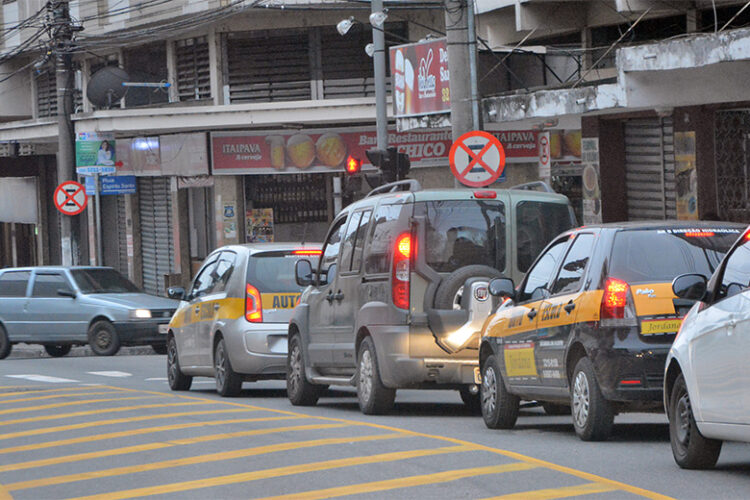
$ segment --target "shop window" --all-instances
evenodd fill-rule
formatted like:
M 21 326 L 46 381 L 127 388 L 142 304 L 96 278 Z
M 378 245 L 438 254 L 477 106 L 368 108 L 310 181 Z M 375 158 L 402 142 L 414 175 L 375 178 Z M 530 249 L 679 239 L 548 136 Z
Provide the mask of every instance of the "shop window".
M 287 174 L 283 175 L 262 176 L 256 175 L 246 177 L 245 189 L 248 208 L 273 208 L 274 224 L 314 222 L 328 222 L 328 207 L 327 192 L 328 176 L 321 174 Z

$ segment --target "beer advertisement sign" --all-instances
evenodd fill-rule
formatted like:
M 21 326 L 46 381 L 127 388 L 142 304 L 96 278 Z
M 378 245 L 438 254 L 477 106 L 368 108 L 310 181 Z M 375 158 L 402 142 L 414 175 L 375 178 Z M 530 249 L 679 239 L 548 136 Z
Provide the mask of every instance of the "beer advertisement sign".
M 390 61 L 393 95 L 394 116 L 398 118 L 450 112 L 450 94 L 447 43 L 444 38 L 412 44 L 401 45 L 390 48 Z

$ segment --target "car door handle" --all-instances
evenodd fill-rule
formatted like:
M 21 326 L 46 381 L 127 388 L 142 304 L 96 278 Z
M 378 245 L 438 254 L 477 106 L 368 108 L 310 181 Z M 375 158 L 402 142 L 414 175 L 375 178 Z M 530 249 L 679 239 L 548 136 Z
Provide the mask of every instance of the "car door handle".
M 215 305 L 214 303 L 214 310 L 217 311 L 221 308 L 220 304 L 216 303 Z
M 341 302 L 344 298 L 344 295 L 341 290 L 338 290 L 336 294 L 335 293 L 333 297 L 337 302 Z
M 575 303 L 571 300 L 562 308 L 569 314 L 576 308 Z
M 527 313 L 527 317 L 531 320 L 532 320 L 536 317 L 537 313 L 538 312 L 534 309 L 532 309 Z
M 194 311 L 196 314 L 200 312 L 200 306 L 196 306 L 194 309 Z
M 329 303 L 329 304 L 333 302 L 334 298 L 334 295 L 332 291 L 328 291 L 330 292 L 326 295 L 326 299 Z

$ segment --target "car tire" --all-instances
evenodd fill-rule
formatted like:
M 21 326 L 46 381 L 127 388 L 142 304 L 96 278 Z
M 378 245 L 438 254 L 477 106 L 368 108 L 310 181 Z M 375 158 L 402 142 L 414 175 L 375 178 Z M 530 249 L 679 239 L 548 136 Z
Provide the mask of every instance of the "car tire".
M 188 391 L 192 385 L 193 377 L 185 375 L 181 370 L 179 360 L 176 341 L 174 337 L 170 337 L 167 343 L 167 378 L 170 389 L 174 391 Z
M 482 367 L 482 383 L 480 387 L 481 401 L 481 411 L 486 426 L 491 429 L 510 429 L 514 427 L 519 413 L 520 401 L 519 397 L 508 392 L 505 386 L 497 358 L 492 354 L 485 361 Z
M 459 297 L 459 292 L 467 279 L 474 277 L 483 277 L 489 280 L 504 276 L 497 269 L 484 265 L 470 265 L 459 268 L 444 279 L 440 283 L 435 294 L 434 305 L 434 309 L 454 309 Z
M 542 407 L 547 415 L 555 416 L 566 415 L 571 415 L 571 407 L 567 405 L 555 403 L 544 402 L 541 403 Z
M 599 387 L 592 362 L 585 356 L 579 360 L 574 370 L 571 385 L 571 412 L 576 433 L 582 441 L 600 441 L 607 440 L 611 434 L 614 418 L 614 412 L 609 402 L 604 398 Z
M 289 350 L 287 360 L 287 374 L 286 378 L 287 394 L 289 400 L 295 406 L 314 406 L 317 402 L 324 387 L 313 385 L 307 380 L 301 341 L 299 334 L 294 334 L 289 343 Z
M 12 345 L 8 338 L 7 333 L 2 325 L 0 325 L 0 359 L 5 359 L 10 353 L 12 349 Z
M 151 346 L 155 353 L 161 355 L 167 354 L 168 349 L 166 344 L 156 343 L 155 344 L 151 344 Z
M 675 381 L 669 403 L 669 424 L 671 448 L 676 463 L 683 469 L 706 469 L 713 468 L 718 460 L 721 451 L 722 441 L 706 438 L 702 436 L 695 422 L 684 377 L 681 373 Z
M 357 392 L 359 407 L 364 415 L 380 415 L 389 412 L 393 407 L 396 394 L 396 389 L 387 388 L 383 383 L 380 375 L 374 343 L 371 337 L 366 337 L 361 343 L 358 351 Z
M 116 354 L 120 348 L 120 340 L 112 323 L 106 320 L 101 320 L 92 324 L 88 332 L 88 339 L 90 347 L 95 354 L 101 356 L 111 356 Z
M 224 339 L 222 338 L 217 342 L 214 352 L 214 359 L 215 377 L 217 392 L 223 397 L 236 397 L 241 391 L 243 381 L 242 376 L 236 373 L 233 369 L 229 358 Z
M 44 348 L 48 355 L 52 357 L 62 357 L 66 355 L 70 352 L 72 347 L 70 344 L 64 345 L 51 345 L 47 344 L 49 345 L 44 345 Z
M 459 391 L 461 399 L 464 404 L 469 411 L 473 414 L 477 415 L 481 414 L 481 396 L 479 392 L 475 393 L 471 393 L 471 392 L 468 388 L 464 388 Z

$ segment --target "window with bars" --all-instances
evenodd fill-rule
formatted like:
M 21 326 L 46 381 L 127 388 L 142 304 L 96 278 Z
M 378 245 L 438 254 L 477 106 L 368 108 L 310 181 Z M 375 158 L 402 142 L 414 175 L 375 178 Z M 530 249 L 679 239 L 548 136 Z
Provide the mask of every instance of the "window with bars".
M 179 40 L 176 44 L 175 50 L 177 70 L 176 79 L 177 92 L 179 101 L 198 101 L 211 99 L 210 77 L 209 47 L 206 37 L 202 37 Z
M 57 94 L 56 77 L 54 69 L 48 69 L 45 71 L 35 75 L 36 88 L 37 116 L 40 118 L 57 116 Z

